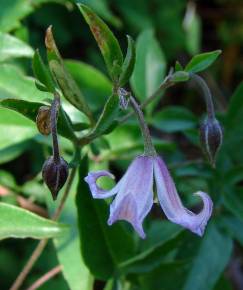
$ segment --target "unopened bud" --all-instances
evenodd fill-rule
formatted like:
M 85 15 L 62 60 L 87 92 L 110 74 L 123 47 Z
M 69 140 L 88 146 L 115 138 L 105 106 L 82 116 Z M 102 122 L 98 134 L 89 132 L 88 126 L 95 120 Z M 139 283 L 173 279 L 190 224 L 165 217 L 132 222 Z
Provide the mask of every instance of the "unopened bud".
M 42 176 L 44 181 L 47 185 L 51 192 L 54 201 L 55 200 L 56 200 L 58 193 L 60 190 L 64 185 L 67 179 L 68 175 L 68 165 L 67 163 L 62 157 L 57 161 L 54 160 L 53 156 L 50 156 L 45 162 L 42 169 Z
M 36 124 L 38 129 L 41 134 L 45 135 L 49 135 L 51 132 L 50 115 L 50 107 L 46 106 L 41 106 L 38 111 L 38 113 L 36 119 Z
M 223 137 L 223 132 L 222 128 L 220 124 L 216 118 L 206 118 L 200 127 L 200 136 L 201 144 L 206 155 L 210 163 L 214 166 L 215 166 L 215 159 L 218 151 L 222 143 Z

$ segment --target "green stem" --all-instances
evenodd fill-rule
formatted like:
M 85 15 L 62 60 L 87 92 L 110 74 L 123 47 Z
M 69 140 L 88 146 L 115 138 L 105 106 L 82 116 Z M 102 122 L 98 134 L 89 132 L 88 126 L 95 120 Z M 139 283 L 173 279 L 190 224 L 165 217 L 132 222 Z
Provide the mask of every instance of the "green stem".
M 53 157 L 55 162 L 58 163 L 60 160 L 59 147 L 57 135 L 57 116 L 60 105 L 60 98 L 58 94 L 54 94 L 54 99 L 51 106 L 50 117 L 51 127 L 51 131 L 53 143 Z
M 152 141 L 148 126 L 147 125 L 145 121 L 143 113 L 138 104 L 134 98 L 135 97 L 130 96 L 130 101 L 134 111 L 136 113 L 138 120 L 140 124 L 140 128 L 143 135 L 144 141 L 144 154 L 149 156 L 153 156 L 156 155 L 156 152 L 154 147 Z
M 203 96 L 205 100 L 207 111 L 208 116 L 210 119 L 214 119 L 215 117 L 214 105 L 213 104 L 212 95 L 209 88 L 207 84 L 202 77 L 193 73 L 190 73 L 190 78 L 196 82 L 201 89 Z
M 176 83 L 174 83 L 169 79 L 171 78 L 167 78 L 154 93 L 143 102 L 141 103 L 140 108 L 142 109 L 144 108 L 158 97 L 161 95 L 164 90 L 174 85 Z M 127 121 L 135 112 L 134 111 L 129 113 L 123 117 L 119 119 L 119 123 L 123 123 Z

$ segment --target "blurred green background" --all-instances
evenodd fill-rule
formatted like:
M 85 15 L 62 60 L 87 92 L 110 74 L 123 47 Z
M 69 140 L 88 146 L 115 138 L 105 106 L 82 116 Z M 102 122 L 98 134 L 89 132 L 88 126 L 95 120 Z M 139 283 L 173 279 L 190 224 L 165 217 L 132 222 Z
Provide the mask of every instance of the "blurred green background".
M 223 51 L 219 59 L 203 75 L 213 93 L 219 118 L 225 126 L 225 144 L 220 153 L 216 171 L 211 169 L 204 159 L 198 145 L 197 128 L 205 110 L 203 101 L 191 83 L 179 85 L 168 90 L 152 109 L 146 110 L 146 117 L 150 124 L 157 148 L 164 155 L 178 186 L 179 192 L 190 193 L 201 188 L 213 195 L 214 200 L 218 201 L 215 212 L 226 212 L 226 216 L 230 215 L 226 232 L 231 233 L 208 238 L 207 243 L 201 251 L 207 251 L 212 246 L 218 248 L 219 262 L 211 265 L 214 278 L 203 275 L 203 279 L 209 279 L 210 289 L 221 290 L 243 290 L 243 197 L 242 193 L 243 171 L 243 153 L 242 149 L 243 133 L 243 88 L 235 94 L 235 103 L 231 104 L 229 114 L 226 113 L 236 88 L 242 80 L 243 64 L 242 52 L 243 48 L 243 2 L 239 0 L 211 0 L 205 1 L 163 0 L 87 0 L 81 2 L 90 6 L 103 18 L 117 37 L 124 52 L 127 44 L 125 35 L 129 34 L 136 40 L 139 36 L 141 48 L 149 47 L 163 65 L 164 76 L 177 59 L 183 66 L 197 53 L 219 49 Z M 15 58 L 5 57 L 1 33 L 8 33 L 24 42 L 34 49 L 39 48 L 41 54 L 45 57 L 44 35 L 47 27 L 52 24 L 55 38 L 63 58 L 72 60 L 67 63 L 68 67 L 95 111 L 100 111 L 111 89 L 101 54 L 89 29 L 73 1 L 59 0 L 0 0 L 0 98 L 11 96 L 22 96 L 26 99 L 37 92 L 34 88 L 27 85 L 26 75 L 33 76 L 30 56 L 34 53 L 30 48 L 26 48 L 26 57 Z M 12 122 L 4 109 L 0 108 L 0 197 L 2 201 L 21 206 L 46 216 L 45 195 L 49 193 L 43 186 L 40 175 L 41 168 L 46 156 L 50 150 L 49 143 L 40 136 L 34 126 L 21 117 Z M 98 154 L 102 163 L 92 165 L 101 167 L 108 162 L 117 176 L 121 175 L 132 158 L 143 150 L 138 129 L 132 120 L 108 136 L 106 140 L 96 141 L 100 150 Z M 8 289 L 21 269 L 34 248 L 36 241 L 30 239 L 20 240 L 7 239 L 0 243 L 0 290 Z M 167 265 L 157 265 L 152 271 L 130 278 L 135 280 L 133 289 L 154 290 L 180 289 L 191 265 L 177 265 L 176 261 Z M 59 262 L 51 241 L 25 283 L 26 287 Z M 178 249 L 183 249 L 178 255 L 193 260 L 200 245 L 198 239 L 187 233 L 185 238 L 176 245 Z M 39 288 L 44 290 L 53 289 L 64 290 L 70 288 L 61 274 Z M 82 74 L 83 69 L 86 73 L 87 67 L 78 61 L 87 63 L 104 73 L 97 82 L 89 75 Z M 62 138 L 62 147 L 69 159 L 71 155 L 69 143 Z M 161 228 L 155 222 L 150 230 L 159 236 Z M 154 220 L 162 213 L 158 206 L 151 212 Z M 96 279 L 94 289 L 103 289 L 105 283 Z M 232 199 L 227 192 L 239 194 Z M 232 239 L 232 249 L 227 240 L 230 235 Z M 220 257 L 226 250 L 226 257 L 221 262 Z M 71 117 L 78 120 L 79 115 L 75 116 L 70 109 Z M 107 150 L 106 141 L 110 144 L 112 150 Z M 210 256 L 203 268 L 210 264 Z M 95 149 L 91 148 L 92 154 L 97 155 Z M 206 289 L 195 286 L 195 290 Z M 224 192 L 227 198 L 221 198 Z M 146 34 L 145 41 L 141 39 Z M 149 63 L 147 69 L 151 70 Z

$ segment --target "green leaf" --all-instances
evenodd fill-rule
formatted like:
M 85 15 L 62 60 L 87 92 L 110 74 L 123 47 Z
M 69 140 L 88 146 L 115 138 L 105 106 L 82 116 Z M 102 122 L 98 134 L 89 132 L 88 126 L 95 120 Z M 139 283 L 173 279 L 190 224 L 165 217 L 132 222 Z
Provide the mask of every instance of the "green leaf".
M 144 30 L 139 36 L 136 43 L 136 61 L 134 71 L 131 80 L 131 84 L 134 91 L 136 95 L 140 100 L 144 100 L 153 94 L 158 88 L 163 81 L 165 74 L 166 64 L 164 55 L 160 47 L 158 42 L 155 37 L 153 30 Z
M 234 186 L 234 190 L 226 190 L 226 191 L 223 197 L 223 202 L 225 206 L 230 212 L 241 220 L 243 221 L 243 190 L 241 189 L 236 189 Z
M 161 130 L 169 133 L 181 131 L 191 129 L 196 127 L 197 123 L 197 119 L 193 113 L 187 109 L 183 107 L 175 106 L 169 106 L 159 112 L 155 114 L 152 120 L 155 127 Z
M 107 21 L 108 21 L 112 24 L 118 28 L 120 28 L 122 24 L 120 20 L 117 16 L 115 16 L 111 10 L 108 5 L 107 0 L 98 0 L 100 1 L 94 0 L 76 0 L 76 3 L 81 3 L 87 5 L 93 9 L 94 9 L 95 12 Z
M 179 71 L 183 71 L 184 70 L 182 65 L 181 65 L 179 61 L 176 61 L 175 66 L 175 72 Z
M 117 121 L 115 120 L 118 115 L 119 109 L 119 99 L 118 95 L 114 94 L 112 94 L 107 101 L 101 114 L 95 126 L 91 132 L 87 137 L 91 140 L 95 138 L 104 134 L 107 134 L 117 123 Z
M 0 102 L 0 106 L 13 110 L 21 114 L 34 122 L 36 122 L 36 118 L 40 107 L 45 105 L 44 103 L 30 102 L 22 100 L 12 99 L 5 99 L 1 101 Z M 61 107 L 58 120 L 58 132 L 64 137 L 72 141 L 76 141 L 76 137 L 74 133 L 73 134 L 72 126 L 71 122 L 69 118 L 68 119 L 65 112 Z
M 38 50 L 37 50 L 34 55 L 32 63 L 33 67 L 33 70 L 36 78 L 46 87 L 48 91 L 53 92 L 51 93 L 55 92 L 55 86 L 52 78 L 48 68 L 45 65 L 40 55 Z
M 219 219 L 220 226 L 221 226 L 226 230 L 228 235 L 235 239 L 243 246 L 243 231 L 241 230 L 243 227 L 243 221 L 242 221 L 237 218 L 229 216 L 224 216 Z
M 84 113 L 92 120 L 92 114 L 85 100 L 83 95 L 75 81 L 71 75 L 65 67 L 64 63 L 58 49 L 53 36 L 52 31 L 51 25 L 46 32 L 45 42 L 48 54 L 48 58 L 50 70 L 57 82 L 64 96 L 71 104 Z
M 70 289 L 75 290 L 93 290 L 93 278 L 84 262 L 83 258 L 80 251 L 80 244 L 77 221 L 78 220 L 77 213 L 77 209 L 75 203 L 75 199 L 77 183 L 77 178 L 75 178 L 70 191 L 60 218 L 60 222 L 70 225 L 70 231 L 63 235 L 59 237 L 54 239 L 54 244 L 56 249 L 57 255 L 59 262 L 62 266 L 62 272 L 68 284 Z M 54 212 L 55 207 L 57 207 L 56 203 L 53 203 L 50 195 L 48 195 L 47 202 L 48 208 L 50 213 Z
M 88 24 L 99 47 L 104 58 L 107 68 L 112 80 L 117 80 L 121 72 L 121 68 L 123 63 L 123 57 L 121 49 L 118 41 L 107 25 L 88 7 L 80 3 L 78 6 L 85 19 Z
M 188 73 L 184 71 L 176 71 L 170 78 L 171 81 L 176 83 L 177 82 L 183 82 L 188 81 L 190 77 L 189 73 Z
M 80 61 L 68 60 L 64 62 L 67 69 L 75 80 L 80 88 L 81 88 L 87 102 L 89 106 L 92 110 L 96 110 L 100 109 L 107 100 L 107 96 L 111 95 L 112 91 L 112 84 L 110 80 L 101 72 L 94 67 L 88 64 L 82 62 Z
M 166 255 L 174 249 L 178 243 L 181 238 L 182 234 L 182 229 L 179 227 L 168 222 L 154 222 L 151 229 L 148 231 L 147 236 L 145 240 L 141 242 L 141 253 L 140 253 L 119 265 L 123 272 L 130 273 L 139 273 L 150 272 L 161 264 L 166 259 Z
M 215 50 L 215 51 L 199 54 L 193 57 L 187 65 L 186 64 L 185 71 L 195 73 L 200 72 L 204 70 L 210 66 L 217 58 L 222 52 L 221 50 Z
M 185 31 L 185 42 L 187 50 L 191 55 L 195 55 L 195 54 L 199 53 L 201 44 L 201 35 L 202 29 L 201 24 L 201 20 L 197 14 L 196 11 L 196 6 L 194 2 L 188 2 L 187 9 L 184 19 L 183 23 L 183 27 Z
M 41 92 L 36 88 L 34 79 L 30 77 L 25 76 L 21 71 L 12 65 L 2 64 L 0 67 L 0 100 L 6 98 L 15 98 L 30 101 L 34 101 L 41 102 L 49 98 L 52 98 L 52 95 L 49 93 Z
M 11 35 L 0 32 L 0 62 L 5 61 L 12 58 L 23 57 L 32 57 L 33 53 L 34 53 L 32 48 L 27 44 L 19 39 Z
M 112 277 L 118 269 L 118 265 L 133 255 L 134 251 L 134 243 L 130 236 L 120 223 L 117 223 L 111 226 L 106 225 L 109 211 L 109 208 L 105 201 L 93 199 L 90 192 L 87 184 L 84 180 L 84 177 L 88 175 L 87 157 L 82 162 L 82 166 L 80 166 L 78 192 L 76 198 L 76 203 L 78 210 L 78 217 L 82 255 L 86 264 L 94 276 L 99 279 L 106 280 Z
M 38 6 L 45 3 L 54 2 L 61 4 L 66 4 L 66 0 L 35 0 L 34 2 L 30 2 L 27 0 L 13 0 L 15 1 L 2 0 L 1 2 L 0 17 L 0 30 L 4 32 L 7 32 L 12 30 L 15 29 L 21 25 L 20 21 L 25 17 L 35 10 Z
M 3 108 L 0 107 L 0 136 L 1 134 L 0 143 L 0 149 L 6 149 L 6 147 L 11 146 L 15 144 L 34 137 L 35 136 L 37 132 L 35 127 L 31 121 L 22 116 L 16 112 Z
M 0 164 L 2 164 L 10 161 L 16 158 L 29 148 L 31 147 L 31 141 L 29 140 L 25 140 L 15 144 L 11 145 L 11 139 L 10 141 L 10 145 L 2 149 L 0 149 Z M 1 129 L 0 131 L 1 133 Z
M 134 66 L 135 65 L 136 53 L 135 44 L 132 38 L 128 35 L 127 36 L 128 42 L 128 46 L 126 56 L 124 62 L 122 66 L 121 74 L 119 78 L 119 84 L 121 87 L 125 85 L 129 80 L 133 72 Z
M 157 289 L 170 290 L 174 290 L 183 289 L 180 287 L 182 287 L 185 277 L 186 274 L 190 265 L 187 261 L 173 261 L 171 262 L 166 262 L 162 264 L 151 272 L 143 274 L 138 276 L 139 282 L 139 290 L 148 290 Z M 160 288 L 162 284 L 163 288 Z
M 213 288 L 227 264 L 230 258 L 232 251 L 233 244 L 231 239 L 227 236 L 222 234 L 217 228 L 214 224 L 210 224 L 203 238 L 198 252 L 193 262 L 193 264 L 185 283 L 183 290 L 209 290 Z
M 243 164 L 239 161 L 243 159 L 243 151 L 239 150 L 243 141 L 243 127 L 240 125 L 243 121 L 243 103 L 242 99 L 243 91 L 243 82 L 241 82 L 234 92 L 230 100 L 229 107 L 228 111 L 226 115 L 224 127 L 225 128 L 224 135 L 223 149 L 225 149 L 232 160 L 233 160 L 240 165 Z
M 0 217 L 1 215 L 0 224 L 0 239 L 13 238 L 31 238 L 40 239 L 56 237 L 63 235 L 67 231 L 68 227 L 66 226 L 52 221 L 41 217 L 26 210 L 15 206 L 3 203 L 0 203 Z

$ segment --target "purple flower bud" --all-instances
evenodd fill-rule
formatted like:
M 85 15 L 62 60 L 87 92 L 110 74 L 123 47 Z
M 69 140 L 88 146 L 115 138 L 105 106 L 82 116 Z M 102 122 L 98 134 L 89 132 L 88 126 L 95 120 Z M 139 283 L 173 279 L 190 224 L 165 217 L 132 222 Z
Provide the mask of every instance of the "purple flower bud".
M 45 162 L 42 169 L 42 176 L 44 181 L 47 185 L 51 192 L 54 201 L 55 200 L 56 200 L 58 193 L 60 190 L 64 185 L 67 179 L 68 175 L 68 164 L 61 156 L 59 160 L 54 160 L 53 156 L 50 156 Z
M 215 166 L 215 159 L 218 151 L 222 143 L 223 137 L 223 132 L 222 128 L 220 124 L 216 118 L 206 118 L 200 127 L 200 138 L 202 147 L 210 163 L 214 166 Z

